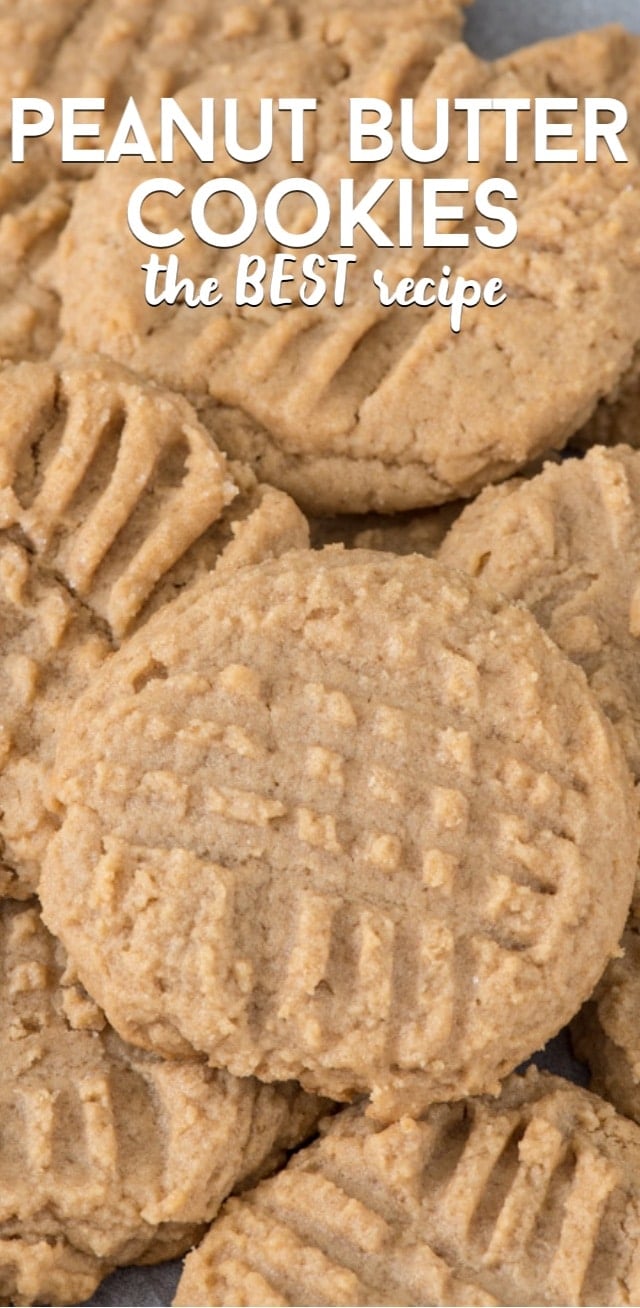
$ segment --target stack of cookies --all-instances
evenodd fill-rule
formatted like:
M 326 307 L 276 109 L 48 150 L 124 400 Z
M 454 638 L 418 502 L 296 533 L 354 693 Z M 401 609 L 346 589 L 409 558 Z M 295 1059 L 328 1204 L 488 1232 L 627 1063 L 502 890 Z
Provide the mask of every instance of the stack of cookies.
M 519 238 L 499 255 L 451 247 L 450 267 L 478 280 L 499 268 L 508 298 L 498 309 L 480 305 L 457 336 L 439 311 L 375 304 L 371 274 L 434 276 L 442 250 L 373 250 L 362 232 L 344 306 L 148 306 L 139 276 L 144 253 L 126 229 L 126 202 L 146 165 L 62 167 L 53 133 L 21 164 L 2 164 L 0 315 L 0 770 L 0 1299 L 7 1304 L 81 1304 L 113 1268 L 187 1256 L 174 1303 L 183 1305 L 640 1304 L 640 659 L 640 128 L 640 40 L 615 27 L 545 43 L 486 64 L 461 43 L 464 0 L 350 0 L 214 2 L 58 0 L 39 14 L 22 0 L 0 22 L 0 102 L 21 94 L 103 96 L 114 124 L 133 87 L 142 113 L 173 95 L 188 113 L 203 95 L 237 96 L 250 131 L 259 98 L 313 94 L 323 106 L 305 174 L 328 189 L 349 172 L 343 113 L 350 95 L 412 100 L 426 133 L 438 98 L 618 97 L 630 107 L 623 164 L 604 149 L 594 163 L 504 163 L 504 133 L 487 131 L 478 165 L 452 130 L 448 171 L 517 181 Z M 593 1088 L 522 1065 L 568 1024 Z M 394 157 L 357 175 L 435 178 L 442 167 Z M 276 149 L 263 164 L 233 167 L 261 195 L 286 172 Z M 184 150 L 164 169 L 190 192 L 213 173 Z M 190 236 L 179 255 L 194 282 L 210 272 L 211 250 Z M 470 207 L 451 234 L 470 231 Z M 320 252 L 340 246 L 331 226 Z M 215 253 L 222 276 L 232 253 Z

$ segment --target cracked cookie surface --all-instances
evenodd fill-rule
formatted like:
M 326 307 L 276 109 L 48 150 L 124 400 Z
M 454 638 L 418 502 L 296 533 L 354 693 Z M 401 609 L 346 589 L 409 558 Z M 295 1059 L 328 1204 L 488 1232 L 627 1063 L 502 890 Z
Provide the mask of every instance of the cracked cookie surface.
M 499 274 L 509 298 L 500 308 L 477 307 L 458 337 L 451 333 L 448 314 L 414 307 L 382 307 L 371 281 L 377 267 L 392 285 L 402 276 L 440 276 L 442 250 L 424 248 L 417 221 L 410 249 L 381 250 L 359 229 L 355 232 L 349 294 L 342 308 L 333 307 L 330 294 L 312 310 L 296 301 L 284 308 L 265 304 L 248 312 L 234 308 L 235 250 L 216 250 L 216 273 L 227 297 L 216 309 L 146 304 L 140 268 L 145 250 L 127 231 L 126 206 L 133 188 L 145 176 L 144 165 L 128 160 L 97 175 L 76 197 L 72 217 L 48 269 L 48 281 L 60 296 L 63 338 L 69 347 L 88 337 L 91 347 L 132 362 L 140 372 L 214 400 L 209 416 L 218 443 L 315 514 L 409 509 L 469 495 L 567 442 L 629 367 L 640 332 L 639 168 L 632 141 L 626 166 L 603 153 L 595 164 L 533 164 L 532 125 L 523 125 L 519 164 L 504 165 L 504 124 L 492 121 L 484 129 L 482 163 L 470 165 L 462 118 L 453 126 L 449 157 L 452 175 L 471 176 L 463 220 L 450 223 L 456 238 L 465 239 L 476 220 L 473 198 L 477 184 L 505 171 L 518 191 L 519 236 L 509 248 L 497 252 L 478 245 L 447 250 L 448 267 L 480 282 Z M 354 172 L 346 156 L 344 106 L 349 95 L 376 94 L 393 103 L 413 95 L 420 132 L 430 138 L 435 98 L 553 95 L 548 42 L 537 57 L 528 50 L 489 66 L 460 45 L 449 46 L 435 63 L 416 29 L 409 29 L 377 64 L 347 70 L 327 46 L 289 42 L 247 60 L 243 73 L 252 92 L 246 121 L 254 123 L 258 95 L 302 94 L 321 86 L 322 100 L 303 172 L 336 199 L 338 179 Z M 195 188 L 213 172 L 178 148 L 174 170 L 185 190 L 180 198 L 153 197 L 153 221 L 163 230 L 183 229 L 185 238 L 178 248 L 181 270 L 198 285 L 211 271 L 211 251 L 189 225 L 189 205 Z M 360 167 L 359 186 L 392 177 L 392 185 L 375 206 L 376 222 L 397 230 L 397 178 L 422 182 L 441 173 L 441 164 L 412 164 L 403 156 Z M 604 29 L 578 48 L 568 42 L 577 89 L 589 90 L 620 56 L 620 30 Z M 292 171 L 282 140 L 278 138 L 267 161 L 253 166 L 249 180 L 260 204 L 273 182 Z M 269 260 L 279 248 L 260 226 L 252 238 L 252 252 Z M 231 63 L 215 73 L 221 94 L 236 94 L 237 78 Z M 319 253 L 341 248 L 335 213 Z M 184 91 L 184 108 L 199 104 L 204 85 L 197 83 Z M 222 202 L 218 222 L 237 221 L 235 210 Z M 212 175 L 223 175 L 230 162 L 219 156 Z M 304 225 L 309 215 L 298 206 L 291 222 Z M 242 165 L 232 164 L 233 175 L 242 178 Z
M 310 1134 L 326 1104 L 305 1094 L 295 1085 L 264 1086 L 255 1081 L 239 1081 L 196 1060 L 168 1063 L 123 1044 L 78 982 L 62 948 L 43 926 L 35 900 L 21 904 L 4 901 L 0 906 L 0 1043 L 2 1062 L 0 1164 L 0 1292 L 4 1302 L 68 1304 L 86 1299 L 111 1268 L 129 1261 L 155 1262 L 183 1252 L 234 1187 L 278 1164 L 285 1152 Z
M 54 754 L 57 725 L 89 681 L 93 670 L 147 614 L 197 582 L 218 564 L 227 570 L 308 543 L 307 524 L 287 495 L 257 483 L 249 469 L 227 463 L 185 399 L 145 383 L 124 368 L 100 359 L 57 368 L 47 363 L 22 363 L 0 372 L 0 627 L 0 891 L 21 895 L 37 888 L 43 854 L 56 822 L 47 805 L 47 776 Z
M 532 1304 L 617 1305 L 636 1303 L 640 1293 L 639 1264 L 640 1243 L 638 1170 L 640 1130 L 595 1096 L 559 1078 L 533 1072 L 508 1079 L 498 1099 L 472 1099 L 460 1105 L 434 1107 L 417 1122 L 406 1117 L 382 1130 L 353 1109 L 339 1115 L 320 1141 L 296 1155 L 284 1172 L 237 1199 L 229 1201 L 199 1248 L 187 1258 L 174 1305 L 294 1305 L 299 1303 L 486 1305 Z
M 49 848 L 41 886 L 46 919 L 70 951 L 84 982 L 125 1038 L 172 1055 L 196 1048 L 236 1074 L 300 1078 L 304 1085 L 344 1099 L 373 1090 L 372 1112 L 383 1117 L 489 1087 L 560 1028 L 589 992 L 616 946 L 633 886 L 637 845 L 635 798 L 621 748 L 580 673 L 558 652 L 529 615 L 482 586 L 423 558 L 338 550 L 292 552 L 277 561 L 213 577 L 194 601 L 158 613 L 94 679 L 60 740 L 52 788 L 64 822 Z

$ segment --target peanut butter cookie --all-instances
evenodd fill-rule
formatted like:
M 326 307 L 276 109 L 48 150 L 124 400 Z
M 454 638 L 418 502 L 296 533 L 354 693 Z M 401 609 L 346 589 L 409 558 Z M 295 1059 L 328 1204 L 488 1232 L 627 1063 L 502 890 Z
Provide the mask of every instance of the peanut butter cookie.
M 293 1084 L 267 1087 L 255 1081 L 238 1081 L 197 1061 L 165 1062 L 124 1045 L 77 982 L 59 943 L 45 930 L 35 903 L 15 904 L 0 904 L 0 1047 L 2 1055 L 0 1166 L 0 1293 L 4 1302 L 70 1304 L 86 1299 L 106 1273 L 123 1262 L 156 1262 L 183 1252 L 233 1189 L 277 1165 L 287 1150 L 309 1135 L 326 1104 L 303 1093 Z
M 567 1082 L 532 1070 L 526 1077 L 512 1076 L 497 1099 L 472 1099 L 463 1104 L 434 1107 L 417 1122 L 406 1117 L 382 1130 L 355 1109 L 338 1115 L 322 1140 L 296 1155 L 285 1171 L 238 1199 L 230 1200 L 200 1247 L 187 1258 L 174 1305 L 293 1305 L 302 1303 L 484 1305 L 635 1304 L 639 1295 L 640 1130 L 595 1096 Z
M 195 601 L 164 608 L 95 676 L 60 738 L 52 788 L 63 826 L 49 846 L 41 886 L 46 921 L 65 943 L 84 982 L 124 1038 L 171 1056 L 204 1051 L 213 1065 L 271 1080 L 293 1077 L 340 1100 L 373 1091 L 372 1114 L 383 1118 L 490 1087 L 562 1026 L 592 989 L 620 937 L 633 885 L 638 845 L 634 791 L 618 741 L 578 670 L 560 654 L 529 615 L 484 587 L 423 558 L 336 550 L 292 552 L 279 560 L 212 577 Z
M 469 164 L 464 115 L 454 116 L 447 158 L 450 175 L 471 179 L 462 219 L 449 222 L 453 238 L 470 241 L 468 248 L 427 248 L 417 209 L 411 247 L 382 249 L 356 227 L 345 303 L 336 307 L 331 289 L 313 310 L 300 302 L 301 269 L 297 264 L 288 306 L 264 303 L 250 311 L 235 306 L 236 249 L 215 249 L 215 271 L 225 298 L 215 307 L 146 303 L 142 268 L 152 251 L 131 236 L 125 219 L 129 197 L 149 166 L 130 159 L 102 170 L 77 193 L 71 218 L 45 274 L 61 300 L 61 326 L 66 347 L 85 342 L 172 386 L 214 398 L 209 414 L 217 442 L 315 515 L 409 509 L 467 496 L 567 442 L 629 368 L 640 333 L 640 193 L 637 155 L 632 138 L 627 144 L 629 164 L 614 161 L 604 147 L 597 162 L 584 163 L 579 113 L 576 118 L 577 163 L 534 163 L 533 124 L 523 115 L 518 163 L 506 165 L 504 123 L 499 113 L 484 125 L 481 163 Z M 413 97 L 420 139 L 432 140 L 436 99 L 553 96 L 553 60 L 547 45 L 537 58 L 529 51 L 491 65 L 478 60 L 462 45 L 448 46 L 427 77 L 415 73 L 429 63 L 419 29 L 412 28 L 376 62 L 346 70 L 326 46 L 292 42 L 252 56 L 243 64 L 243 119 L 257 131 L 258 96 L 318 94 L 321 102 L 308 145 L 304 174 L 323 186 L 332 201 L 332 222 L 316 249 L 325 256 L 341 248 L 337 180 L 355 173 L 348 157 L 345 105 L 349 96 L 377 94 L 397 107 L 402 98 Z M 390 287 L 404 277 L 439 279 L 444 265 L 468 279 L 502 278 L 508 299 L 496 309 L 480 304 L 456 337 L 443 310 L 382 304 L 372 279 L 379 269 Z M 230 169 L 241 180 L 247 170 L 220 153 L 214 165 L 202 165 L 178 145 L 175 162 L 164 167 L 185 188 L 180 196 L 155 195 L 147 211 L 157 231 L 180 230 L 185 237 L 173 252 L 196 287 L 211 273 L 212 250 L 194 231 L 190 218 L 191 200 L 199 184 Z M 476 186 L 496 175 L 510 177 L 517 189 L 518 239 L 503 250 L 486 249 L 474 239 Z M 373 211 L 377 224 L 398 236 L 398 182 L 441 178 L 442 164 L 411 163 L 398 147 L 382 163 L 358 164 L 358 189 L 392 179 Z M 592 83 L 608 71 L 621 42 L 618 29 L 607 29 L 575 52 L 573 93 L 591 94 Z M 291 174 L 292 164 L 279 136 L 269 157 L 246 174 L 260 206 L 273 183 Z M 270 261 L 281 248 L 259 223 L 251 241 L 251 253 Z M 237 69 L 229 63 L 214 72 L 219 95 L 238 95 Z M 184 90 L 184 111 L 196 113 L 205 88 L 201 82 Z M 293 200 L 289 222 L 296 231 L 309 225 L 310 214 Z M 238 223 L 231 201 L 215 212 L 218 223 Z
M 44 850 L 55 826 L 46 808 L 47 773 L 54 755 L 56 724 L 85 687 L 95 666 L 115 648 L 129 629 L 163 603 L 193 585 L 219 563 L 227 570 L 308 543 L 306 520 L 286 494 L 258 485 L 249 469 L 229 467 L 185 399 L 142 382 L 125 369 L 97 359 L 58 369 L 43 363 L 13 365 L 0 374 L 0 751 L 0 892 L 31 893 L 37 886 Z
M 224 459 L 184 398 L 143 382 L 126 369 L 104 360 L 83 362 L 58 368 L 48 363 L 15 365 L 0 373 L 0 411 L 3 427 L 0 445 L 0 529 L 17 528 L 29 545 L 108 626 L 116 638 L 122 636 L 174 564 L 238 494 Z

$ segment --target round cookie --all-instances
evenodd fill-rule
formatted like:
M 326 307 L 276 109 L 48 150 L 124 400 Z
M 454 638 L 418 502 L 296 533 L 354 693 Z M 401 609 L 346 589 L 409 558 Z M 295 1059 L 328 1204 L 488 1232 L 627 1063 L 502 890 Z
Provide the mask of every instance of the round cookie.
M 464 115 L 455 116 L 447 158 L 449 175 L 471 179 L 463 220 L 449 224 L 463 238 L 477 221 L 473 199 L 477 185 L 497 175 L 511 177 L 518 192 L 519 238 L 504 250 L 486 249 L 471 236 L 470 248 L 425 249 L 418 212 L 412 247 L 384 249 L 356 229 L 345 304 L 335 307 L 331 288 L 313 311 L 298 300 L 299 267 L 289 306 L 236 307 L 234 291 L 238 250 L 216 249 L 216 275 L 227 296 L 216 308 L 147 304 L 140 267 L 151 252 L 130 234 L 125 216 L 130 195 L 149 167 L 130 159 L 99 172 L 76 196 L 72 216 L 45 276 L 61 299 L 61 326 L 67 347 L 84 342 L 169 385 L 213 398 L 209 418 L 218 444 L 315 515 L 409 509 L 467 496 L 567 442 L 628 368 L 640 333 L 640 194 L 637 159 L 631 142 L 626 166 L 604 153 L 596 164 L 535 164 L 531 123 L 523 123 L 519 164 L 505 165 L 504 122 L 499 114 L 484 124 L 481 163 L 469 165 Z M 324 255 L 339 250 L 338 180 L 354 175 L 346 152 L 345 105 L 349 96 L 378 95 L 395 106 L 406 96 L 415 99 L 420 139 L 433 139 L 433 106 L 436 99 L 526 97 L 556 95 L 549 51 L 486 65 L 460 45 L 447 47 L 432 70 L 419 29 L 408 28 L 396 47 L 349 71 L 324 44 L 286 43 L 245 60 L 241 80 L 249 89 L 243 117 L 254 132 L 257 98 L 314 92 L 320 101 L 304 171 L 331 196 L 333 219 L 317 250 Z M 185 188 L 180 197 L 155 195 L 148 214 L 159 231 L 181 229 L 180 270 L 198 285 L 211 273 L 211 248 L 193 232 L 188 213 L 195 189 L 212 175 L 246 177 L 261 205 L 271 185 L 292 173 L 284 140 L 277 134 L 272 153 L 249 171 L 220 154 L 212 168 L 176 146 L 176 159 L 163 168 Z M 499 275 L 509 298 L 499 307 L 478 306 L 456 337 L 446 310 L 382 304 L 372 280 L 378 268 L 393 287 L 402 276 L 440 278 L 443 265 L 477 282 Z M 358 193 L 382 178 L 413 180 L 416 187 L 442 176 L 442 164 L 413 164 L 397 149 L 380 164 L 358 164 Z M 575 56 L 573 94 L 591 86 L 594 67 L 606 72 L 621 38 L 615 29 L 592 35 L 587 77 L 583 46 Z M 398 237 L 397 191 L 394 183 L 374 207 L 375 221 Z M 231 62 L 214 70 L 219 95 L 238 96 L 238 67 Z M 259 225 L 251 239 L 251 253 L 270 261 L 279 248 Z M 186 88 L 181 101 L 187 113 L 195 113 L 211 81 Z M 301 208 L 288 220 L 297 230 L 308 225 L 309 213 Z M 221 203 L 216 220 L 237 222 L 236 210 Z
M 510 599 L 525 602 L 541 625 L 568 656 L 583 668 L 592 688 L 619 733 L 634 775 L 640 778 L 640 588 L 640 453 L 619 445 L 611 449 L 593 448 L 583 460 L 571 459 L 548 467 L 538 476 L 527 482 L 512 481 L 496 488 L 488 488 L 459 516 L 438 552 L 442 562 L 482 578 Z
M 117 645 L 127 631 L 168 600 L 191 588 L 216 565 L 227 571 L 309 542 L 304 517 L 285 493 L 258 484 L 249 469 L 227 464 L 185 399 L 144 383 L 125 369 L 100 359 L 57 368 L 40 362 L 10 366 L 0 373 L 0 742 L 0 892 L 21 895 L 37 888 L 43 854 L 56 822 L 46 808 L 47 773 L 54 756 L 57 723 L 85 687 L 95 666 Z
M 45 919 L 66 944 L 84 983 L 125 1038 L 171 1056 L 197 1049 L 236 1074 L 300 1081 L 342 1100 L 372 1090 L 372 1113 L 387 1118 L 433 1101 L 487 1089 L 562 1026 L 592 990 L 622 930 L 634 879 L 638 843 L 634 791 L 618 742 L 577 669 L 559 653 L 530 616 L 482 586 L 425 559 L 337 549 L 299 552 L 210 581 L 195 602 L 157 613 L 93 679 L 60 739 L 51 791 L 63 826 L 49 847 L 41 884 Z
M 311 7 L 302 0 L 189 0 L 115 0 L 107 6 L 100 0 L 48 0 L 44 6 L 35 0 L 14 0 L 0 16 L 0 232 L 3 254 L 0 272 L 0 359 L 49 358 L 57 343 L 60 303 L 41 268 L 66 222 L 76 182 L 96 171 L 96 162 L 61 163 L 60 102 L 65 96 L 102 100 L 102 109 L 75 112 L 77 124 L 85 117 L 100 126 L 100 142 L 93 135 L 74 139 L 76 149 L 108 149 L 133 88 L 137 110 L 155 140 L 161 99 L 176 95 L 197 77 L 208 76 L 212 65 L 223 63 L 242 70 L 248 55 L 282 42 L 315 41 L 320 57 L 327 55 L 340 77 L 352 64 L 367 67 L 375 55 L 396 45 L 402 30 L 420 32 L 427 67 L 446 44 L 459 37 L 465 0 L 397 0 L 393 24 L 389 24 L 386 0 L 317 0 Z M 53 127 L 43 140 L 26 139 L 23 164 L 13 163 L 10 135 L 12 96 L 24 96 L 47 98 L 57 112 Z M 105 319 L 114 315 L 115 281 L 111 284 L 111 301 L 101 307 Z M 76 347 L 85 350 L 91 327 L 88 315 Z M 119 358 L 129 364 L 131 355 L 125 349 Z M 80 250 L 84 248 L 89 233 L 81 233 Z M 93 282 L 89 269 L 86 292 Z
M 278 1165 L 286 1151 L 310 1134 L 326 1103 L 305 1095 L 296 1085 L 265 1086 L 255 1081 L 238 1081 L 195 1060 L 169 1063 L 126 1046 L 105 1022 L 104 1016 L 77 983 L 60 944 L 45 930 L 34 902 L 19 904 L 0 904 L 0 1043 L 2 1066 L 0 1093 L 0 1292 L 3 1302 L 65 1304 L 84 1301 L 112 1268 L 121 1263 L 162 1261 L 186 1249 L 232 1189 Z
M 406 1118 L 381 1130 L 355 1109 L 335 1117 L 321 1140 L 294 1156 L 285 1171 L 237 1199 L 230 1200 L 200 1246 L 187 1258 L 174 1305 L 295 1305 L 300 1303 L 486 1305 L 535 1304 L 613 1305 L 637 1303 L 640 1292 L 640 1233 L 637 1214 L 640 1201 L 640 1130 L 587 1090 L 531 1069 L 526 1077 L 510 1077 L 498 1099 L 474 1099 L 460 1105 L 436 1106 L 417 1122 Z
M 302 0 L 189 0 L 117 0 L 107 5 L 98 0 L 13 0 L 0 16 L 0 238 L 3 254 L 0 272 L 0 360 L 48 359 L 58 344 L 60 301 L 43 268 L 67 220 L 78 180 L 106 170 L 92 162 L 61 162 L 60 104 L 64 96 L 102 101 L 102 108 L 76 112 L 76 124 L 84 118 L 99 125 L 101 138 L 76 136 L 74 146 L 81 149 L 109 148 L 133 88 L 137 110 L 156 142 L 161 98 L 175 96 L 198 76 L 208 78 L 203 94 L 211 93 L 210 69 L 215 65 L 233 66 L 242 80 L 245 61 L 251 54 L 285 42 L 296 52 L 301 41 L 313 41 L 319 63 L 328 60 L 339 79 L 352 64 L 363 68 L 396 47 L 403 31 L 419 32 L 426 69 L 445 45 L 459 37 L 465 0 L 396 0 L 394 22 L 389 24 L 386 0 L 318 0 L 311 7 Z M 12 96 L 24 96 L 48 99 L 57 115 L 52 129 L 43 140 L 26 139 L 23 163 L 12 162 L 11 118 Z M 100 311 L 105 320 L 118 319 L 116 276 Z M 90 311 L 85 315 L 85 331 L 77 334 L 75 348 L 85 351 L 93 329 Z M 77 290 L 90 296 L 94 273 L 83 268 Z M 91 235 L 76 230 L 79 264 Z M 106 241 L 111 242 L 118 232 L 107 222 Z M 124 349 L 118 358 L 128 365 L 131 352 Z M 181 369 L 174 376 L 182 390 Z

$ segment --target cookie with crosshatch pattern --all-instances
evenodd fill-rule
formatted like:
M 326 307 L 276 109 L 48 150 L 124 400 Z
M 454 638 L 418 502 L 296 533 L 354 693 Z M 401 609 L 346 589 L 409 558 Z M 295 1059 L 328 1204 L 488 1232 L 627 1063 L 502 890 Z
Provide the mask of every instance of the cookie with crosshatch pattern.
M 46 807 L 47 773 L 54 754 L 57 723 L 86 685 L 95 666 L 156 607 L 193 586 L 216 565 L 227 570 L 308 542 L 307 524 L 287 495 L 257 483 L 249 469 L 227 463 L 185 398 L 149 385 L 125 369 L 104 360 L 84 360 L 58 367 L 45 363 L 21 363 L 0 372 L 0 893 L 29 894 L 37 887 L 42 857 L 56 820 Z
M 275 1167 L 289 1149 L 310 1135 L 320 1114 L 331 1106 L 301 1092 L 295 1084 L 268 1086 L 209 1070 L 201 1060 L 167 1062 L 123 1044 L 78 982 L 62 948 L 43 926 L 35 899 L 19 905 L 5 900 L 0 906 L 0 1044 L 2 1068 L 0 1091 L 0 1294 L 4 1303 L 70 1303 L 85 1300 L 112 1267 L 131 1261 L 157 1262 L 186 1250 L 234 1187 Z
M 381 1130 L 356 1109 L 339 1114 L 320 1141 L 297 1154 L 282 1173 L 227 1204 L 200 1246 L 187 1258 L 174 1305 L 293 1305 L 302 1303 L 484 1305 L 635 1304 L 640 1294 L 640 1130 L 597 1097 L 564 1080 L 531 1070 L 526 1077 L 511 1076 L 498 1098 L 471 1099 L 462 1104 L 436 1106 L 417 1121 L 405 1118 Z
M 0 239 L 3 255 L 0 277 L 0 358 L 5 359 L 47 358 L 59 339 L 59 297 L 41 281 L 42 265 L 52 253 L 69 215 L 77 181 L 101 168 L 92 161 L 61 164 L 60 106 L 62 98 L 88 98 L 94 108 L 75 111 L 76 128 L 85 120 L 97 125 L 102 137 L 77 135 L 75 148 L 109 147 L 130 95 L 154 138 L 161 98 L 174 96 L 195 78 L 208 74 L 212 64 L 230 62 L 241 67 L 250 54 L 288 42 L 298 49 L 300 40 L 313 40 L 320 62 L 326 56 L 340 78 L 351 64 L 365 67 L 383 51 L 391 53 L 406 31 L 419 32 L 427 68 L 446 44 L 459 38 L 465 0 L 397 0 L 393 23 L 389 24 L 386 0 L 318 0 L 312 5 L 299 0 L 189 0 L 117 0 L 105 6 L 101 0 L 48 0 L 44 6 L 29 0 L 11 0 L 0 7 Z M 53 127 L 42 140 L 26 139 L 23 163 L 12 162 L 11 122 L 12 97 L 45 98 L 56 113 Z M 85 350 L 91 326 L 89 312 L 77 345 Z M 107 318 L 115 313 L 114 301 L 103 308 Z M 82 234 L 79 258 L 88 235 Z M 116 237 L 114 226 L 107 239 Z M 125 351 L 122 362 L 131 362 Z
M 63 826 L 49 846 L 41 883 L 45 920 L 65 943 L 85 984 L 125 1039 L 172 1056 L 202 1050 L 213 1065 L 271 1080 L 293 1077 L 340 1100 L 373 1091 L 371 1113 L 382 1118 L 489 1088 L 562 1026 L 591 990 L 616 946 L 632 893 L 638 844 L 634 789 L 616 736 L 588 689 L 583 673 L 562 656 L 529 615 L 483 586 L 423 558 L 336 549 L 295 552 L 202 585 L 197 601 L 159 612 L 93 680 L 60 738 L 52 786 Z
M 104 621 L 116 639 L 124 635 L 166 575 L 199 536 L 219 518 L 238 493 L 226 461 L 184 397 L 150 384 L 106 359 L 81 357 L 57 366 L 48 362 L 15 364 L 0 372 L 0 529 L 11 530 Z
M 212 66 L 242 68 L 248 57 L 284 46 L 297 54 L 312 41 L 316 64 L 332 68 L 331 77 L 340 81 L 352 66 L 363 71 L 380 58 L 394 59 L 396 48 L 406 45 L 408 32 L 420 43 L 422 69 L 429 69 L 444 46 L 460 37 L 465 0 L 396 0 L 393 23 L 389 23 L 386 0 L 318 0 L 312 5 L 299 0 L 181 0 L 117 0 L 106 6 L 99 0 L 49 0 L 43 7 L 30 0 L 14 0 L 0 9 L 0 239 L 4 256 L 0 270 L 0 358 L 46 358 L 56 346 L 59 335 L 59 297 L 43 281 L 42 265 L 52 253 L 67 220 L 78 180 L 102 171 L 95 160 L 61 164 L 60 103 L 64 97 L 98 99 L 91 110 L 75 109 L 76 129 L 86 120 L 97 126 L 102 137 L 78 135 L 73 144 L 80 149 L 108 148 L 131 94 L 152 139 L 156 140 L 161 98 L 179 95 L 185 86 L 202 76 L 209 79 L 205 94 L 210 95 Z M 41 140 L 26 139 L 23 163 L 13 162 L 10 136 L 12 96 L 49 99 L 56 115 L 53 127 Z M 116 281 L 108 304 L 103 305 L 104 318 L 118 319 Z M 93 331 L 90 310 L 76 346 L 84 350 Z M 84 231 L 76 250 L 81 262 L 89 234 Z M 91 272 L 81 291 L 88 301 L 92 280 Z M 117 240 L 117 222 L 111 226 L 106 240 Z M 132 358 L 126 350 L 118 357 L 127 364 Z
M 519 162 L 505 165 L 505 124 L 501 114 L 483 116 L 481 163 L 470 163 L 464 114 L 455 115 L 447 156 L 448 176 L 469 178 L 469 196 L 455 198 L 465 216 L 440 223 L 440 236 L 451 235 L 447 250 L 426 244 L 420 204 L 416 200 L 410 246 L 398 248 L 398 179 L 413 183 L 418 195 L 425 183 L 442 181 L 442 163 L 412 163 L 399 148 L 382 162 L 351 164 L 345 119 L 348 97 L 380 97 L 399 110 L 400 100 L 414 100 L 418 141 L 434 141 L 434 105 L 438 100 L 554 97 L 554 57 L 578 99 L 607 83 L 611 68 L 640 50 L 640 40 L 613 27 L 589 34 L 579 44 L 571 37 L 485 64 L 461 44 L 449 45 L 434 63 L 417 24 L 409 26 L 378 57 L 346 68 L 330 47 L 292 40 L 252 55 L 242 64 L 243 121 L 256 140 L 259 98 L 314 94 L 319 101 L 307 147 L 304 174 L 327 192 L 333 209 L 328 232 L 313 248 L 325 258 L 341 249 L 338 181 L 355 177 L 358 196 L 374 185 L 384 188 L 371 213 L 391 244 L 385 249 L 356 227 L 345 302 L 336 308 L 331 281 L 323 300 L 311 309 L 297 295 L 304 277 L 299 263 L 288 266 L 295 280 L 283 290 L 290 303 L 272 305 L 267 291 L 260 307 L 237 307 L 235 291 L 239 250 L 215 248 L 215 271 L 224 299 L 213 308 L 146 301 L 142 269 L 154 251 L 131 236 L 126 217 L 131 193 L 147 176 L 148 164 L 132 158 L 100 171 L 76 194 L 71 218 L 44 275 L 60 298 L 62 338 L 68 348 L 86 342 L 166 384 L 209 397 L 211 428 L 219 444 L 314 514 L 407 510 L 469 495 L 566 443 L 628 370 L 640 333 L 640 196 L 636 143 L 626 134 L 629 163 L 618 162 L 602 147 L 597 162 L 583 162 L 583 101 L 575 120 L 576 163 L 535 163 L 533 115 L 522 115 Z M 178 141 L 173 162 L 163 167 L 182 187 L 180 195 L 155 194 L 146 201 L 147 222 L 158 232 L 182 232 L 179 245 L 159 252 L 163 266 L 172 252 L 197 287 L 212 271 L 212 248 L 193 230 L 189 207 L 200 185 L 228 174 L 249 184 L 261 209 L 271 186 L 292 174 L 287 144 L 278 133 L 267 159 L 243 166 L 219 153 L 214 164 L 203 164 Z M 380 269 L 391 288 L 404 278 L 440 280 L 443 267 L 482 284 L 498 276 L 508 298 L 499 307 L 477 306 L 455 336 L 446 310 L 382 304 L 373 280 Z M 473 235 L 476 187 L 497 176 L 511 179 L 517 191 L 518 237 L 505 249 L 484 248 Z M 195 119 L 213 78 L 220 97 L 238 97 L 239 67 L 232 59 L 181 92 L 180 104 Z M 290 196 L 280 217 L 293 232 L 309 230 L 317 211 L 307 197 Z M 223 194 L 212 201 L 210 222 L 227 233 L 238 223 L 237 201 Z M 263 257 L 268 268 L 281 248 L 259 222 L 248 253 Z

